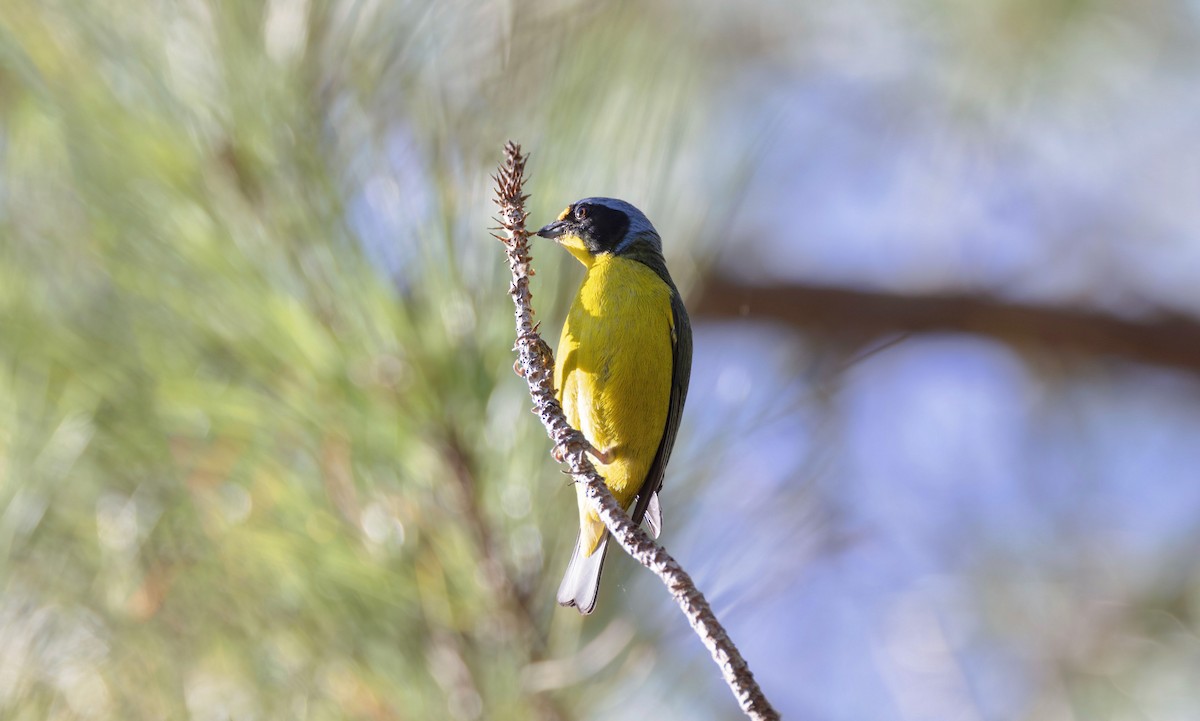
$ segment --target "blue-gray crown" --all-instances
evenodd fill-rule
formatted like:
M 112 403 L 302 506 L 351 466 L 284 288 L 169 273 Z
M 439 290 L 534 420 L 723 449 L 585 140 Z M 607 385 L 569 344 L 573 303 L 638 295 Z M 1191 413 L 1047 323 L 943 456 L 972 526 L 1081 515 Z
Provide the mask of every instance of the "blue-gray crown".
M 624 237 L 612 251 L 618 255 L 639 238 L 645 240 L 658 252 L 662 252 L 661 238 L 656 230 L 644 213 L 630 203 L 619 199 L 604 197 L 590 197 L 577 201 L 574 205 L 587 204 L 603 206 L 623 213 L 629 220 L 629 226 Z

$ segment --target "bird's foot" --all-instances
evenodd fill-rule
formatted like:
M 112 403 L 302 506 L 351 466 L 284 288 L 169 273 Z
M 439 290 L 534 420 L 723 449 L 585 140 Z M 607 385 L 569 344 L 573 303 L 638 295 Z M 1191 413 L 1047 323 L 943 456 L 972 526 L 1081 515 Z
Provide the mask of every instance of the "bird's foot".
M 588 453 L 603 465 L 611 464 L 615 457 L 615 449 L 611 448 L 603 450 L 600 450 L 589 444 Z
M 606 465 L 611 464 L 615 458 L 615 449 L 600 450 L 588 442 L 585 451 L 601 464 Z M 552 456 L 556 461 L 561 463 L 565 461 L 565 457 L 567 450 L 567 445 L 563 444 L 554 447 L 552 450 Z

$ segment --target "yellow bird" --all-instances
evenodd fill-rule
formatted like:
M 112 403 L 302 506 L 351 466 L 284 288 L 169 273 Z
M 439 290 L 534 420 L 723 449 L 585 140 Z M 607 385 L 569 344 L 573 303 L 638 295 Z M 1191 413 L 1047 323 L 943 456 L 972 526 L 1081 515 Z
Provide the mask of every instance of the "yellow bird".
M 631 519 L 637 525 L 645 519 L 656 537 L 662 525 L 658 495 L 679 425 L 690 379 L 692 340 L 689 318 L 666 267 L 660 237 L 645 215 L 627 202 L 609 198 L 585 198 L 567 207 L 555 221 L 538 230 L 537 235 L 557 241 L 585 266 L 586 274 L 563 327 L 557 354 L 555 385 L 568 421 L 588 438 L 597 469 L 618 502 L 627 512 L 633 504 Z M 577 497 L 581 530 L 557 596 L 558 602 L 587 614 L 594 611 L 609 534 L 579 487 Z

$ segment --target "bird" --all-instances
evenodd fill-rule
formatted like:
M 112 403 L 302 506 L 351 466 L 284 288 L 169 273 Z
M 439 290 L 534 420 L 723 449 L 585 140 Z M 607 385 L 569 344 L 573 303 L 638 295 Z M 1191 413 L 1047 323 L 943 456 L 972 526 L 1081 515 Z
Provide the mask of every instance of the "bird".
M 589 197 L 570 204 L 554 221 L 537 230 L 537 236 L 554 240 L 584 265 L 585 274 L 562 328 L 554 374 L 556 393 L 568 421 L 585 436 L 597 469 L 614 497 L 637 526 L 645 520 L 656 538 L 662 525 L 658 495 L 681 420 L 689 384 L 692 359 L 692 333 L 687 311 L 667 268 L 659 234 L 644 214 L 630 203 L 613 198 Z M 559 604 L 589 615 L 595 608 L 610 534 L 586 497 L 583 485 L 576 485 L 580 532 L 556 597 Z

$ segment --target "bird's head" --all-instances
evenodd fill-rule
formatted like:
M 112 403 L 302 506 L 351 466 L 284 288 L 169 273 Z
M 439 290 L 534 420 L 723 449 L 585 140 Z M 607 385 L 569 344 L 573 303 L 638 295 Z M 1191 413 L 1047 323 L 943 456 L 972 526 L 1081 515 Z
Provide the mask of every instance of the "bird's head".
M 608 254 L 619 256 L 645 254 L 661 255 L 661 241 L 657 232 L 643 213 L 625 201 L 609 198 L 592 197 L 580 200 L 568 206 L 556 220 L 537 231 L 538 236 L 555 240 L 585 265 L 590 267 L 597 256 Z

